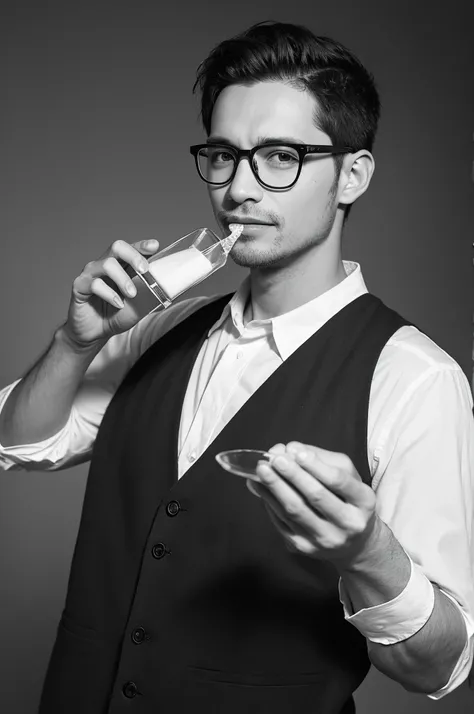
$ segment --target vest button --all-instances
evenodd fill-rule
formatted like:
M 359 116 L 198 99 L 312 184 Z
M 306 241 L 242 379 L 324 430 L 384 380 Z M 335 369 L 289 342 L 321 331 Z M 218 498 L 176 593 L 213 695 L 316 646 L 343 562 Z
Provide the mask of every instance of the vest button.
M 180 510 L 180 504 L 177 500 L 172 500 L 167 504 L 166 508 L 166 512 L 168 516 L 173 517 L 177 515 Z
M 122 691 L 125 697 L 130 698 L 130 699 L 135 697 L 139 692 L 138 691 L 137 685 L 133 682 L 130 681 L 123 685 Z
M 146 638 L 146 632 L 144 628 L 142 627 L 137 627 L 132 633 L 132 641 L 136 644 L 141 644 Z
M 166 548 L 164 544 L 162 543 L 158 543 L 153 546 L 152 550 L 152 554 L 154 558 L 159 559 L 163 558 L 165 556 L 166 552 Z

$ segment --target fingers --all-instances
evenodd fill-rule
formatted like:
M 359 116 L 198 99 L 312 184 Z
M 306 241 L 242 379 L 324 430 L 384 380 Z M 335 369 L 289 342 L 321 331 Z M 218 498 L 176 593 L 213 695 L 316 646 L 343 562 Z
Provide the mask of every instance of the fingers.
M 91 281 L 90 288 L 90 295 L 94 295 L 109 303 L 115 307 L 122 308 L 125 306 L 121 296 L 120 292 L 115 290 L 112 286 L 105 282 L 105 280 L 100 278 L 95 278 Z M 132 289 L 126 297 L 132 297 L 136 294 L 136 290 L 132 282 L 128 283 L 135 292 L 132 295 Z
M 269 449 L 268 448 L 268 453 L 272 454 L 272 455 L 276 456 L 280 454 L 284 454 L 286 451 L 286 446 L 282 443 L 278 443 Z M 249 491 L 257 497 L 261 498 L 261 497 L 257 490 L 252 486 L 252 480 L 246 479 L 246 484 Z
M 129 299 L 135 297 L 137 291 L 131 279 L 138 273 L 146 273 L 149 269 L 149 264 L 143 254 L 153 254 L 158 250 L 159 244 L 157 240 L 141 241 L 132 245 L 123 241 L 119 240 L 114 242 L 99 260 L 88 263 L 75 281 L 73 286 L 77 299 L 84 301 L 90 299 L 91 295 L 95 295 L 117 308 L 124 308 L 123 296 Z
M 294 523 L 288 523 L 286 519 L 269 505 L 265 502 L 265 507 L 270 519 L 283 536 L 288 549 L 309 555 L 314 555 L 318 548 L 308 539 L 307 535 L 296 527 Z
M 350 459 L 346 454 L 329 450 L 295 441 L 288 442 L 287 449 L 288 452 L 295 456 L 302 452 L 306 452 L 310 458 L 314 458 L 329 468 L 333 468 L 345 471 L 351 474 L 355 478 L 360 481 L 360 477 Z
M 258 472 L 261 482 L 282 505 L 288 516 L 304 525 L 311 521 L 313 513 L 324 519 L 328 519 L 338 524 L 344 516 L 344 510 L 345 504 L 333 493 L 325 487 L 311 474 L 298 465 L 292 457 L 287 455 L 283 458 L 276 458 L 271 467 L 259 467 Z
M 334 453 L 334 463 L 330 466 L 318 458 L 318 449 L 306 450 L 306 460 L 297 453 L 293 455 L 288 448 L 288 453 L 275 458 L 270 465 L 260 465 L 257 470 L 261 483 L 269 489 L 280 501 L 285 503 L 291 511 L 295 510 L 298 516 L 305 517 L 305 509 L 300 508 L 298 495 L 302 497 L 312 511 L 336 524 L 343 525 L 348 521 L 352 522 L 358 519 L 358 513 L 370 513 L 375 506 L 376 497 L 372 489 L 352 474 L 355 468 L 347 455 Z
M 261 483 L 255 483 L 254 488 L 258 494 L 289 528 L 296 532 L 304 533 L 319 532 L 324 528 L 327 521 L 325 514 L 311 506 L 304 494 L 295 489 L 268 466 L 259 466 L 257 470 Z
M 353 463 L 346 454 L 327 450 L 298 442 L 290 442 L 287 446 L 287 450 L 301 467 L 314 475 L 320 482 L 343 500 L 354 504 L 363 506 L 373 495 L 372 489 L 364 484 Z M 302 458 L 303 452 L 306 458 Z
M 268 450 L 268 454 L 269 453 L 276 456 L 277 455 L 286 453 L 286 448 L 284 444 L 282 443 L 278 443 L 272 447 Z
M 134 278 L 135 272 L 146 272 L 149 268 L 148 261 L 141 256 L 152 255 L 158 251 L 159 243 L 156 239 L 145 240 L 129 245 L 131 244 L 124 243 L 135 250 L 135 261 L 128 261 L 122 257 L 118 258 L 118 262 L 124 269 L 127 274 L 133 276 Z
M 132 267 L 138 273 L 145 273 L 149 268 L 148 262 L 141 252 L 142 251 L 149 253 L 156 252 L 156 245 L 152 250 L 147 245 L 148 241 L 141 241 L 133 245 L 120 240 L 114 242 L 98 261 L 93 262 L 89 271 L 90 275 L 94 278 L 102 275 L 105 263 L 111 259 L 115 259 L 118 264 L 120 260 L 124 265 Z M 121 266 L 124 273 L 123 267 Z
M 159 242 L 155 239 L 149 239 L 147 240 L 143 240 L 136 243 L 132 244 L 132 247 L 136 248 L 136 250 L 143 254 L 153 254 L 158 250 L 159 246 Z
M 295 459 L 301 468 L 314 476 L 320 484 L 337 496 L 343 501 L 358 507 L 370 506 L 375 499 L 375 495 L 371 488 L 363 482 L 349 457 L 344 454 L 334 454 L 330 461 L 327 457 L 328 452 L 317 450 L 312 452 L 306 452 L 305 456 L 296 454 Z

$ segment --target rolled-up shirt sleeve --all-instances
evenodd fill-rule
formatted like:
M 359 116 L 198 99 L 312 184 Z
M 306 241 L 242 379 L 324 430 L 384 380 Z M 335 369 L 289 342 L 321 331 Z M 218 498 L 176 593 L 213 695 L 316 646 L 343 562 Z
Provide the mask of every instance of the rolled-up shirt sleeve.
M 94 442 L 103 416 L 112 397 L 125 373 L 134 360 L 133 348 L 139 347 L 129 334 L 125 333 L 111 338 L 89 366 L 74 400 L 67 422 L 57 433 L 46 439 L 36 443 L 7 446 L 0 445 L 0 462 L 4 470 L 27 470 L 52 471 L 70 467 L 89 460 Z M 13 389 L 22 380 L 17 380 L 0 392 L 0 410 L 2 409 Z
M 57 470 L 84 462 L 90 458 L 90 454 L 95 437 L 95 433 L 88 417 L 88 407 L 82 412 L 73 404 L 68 420 L 62 429 L 47 439 L 35 443 L 10 446 L 4 446 L 0 444 L 0 467 L 4 470 L 21 470 L 25 471 L 38 470 L 44 471 Z M 2 410 L 11 392 L 21 380 L 18 379 L 0 391 L 0 411 Z
M 89 366 L 74 400 L 67 422 L 58 432 L 47 439 L 37 443 L 8 446 L 0 445 L 0 466 L 3 470 L 50 471 L 65 469 L 90 460 L 94 442 L 104 414 L 115 392 L 123 379 L 138 358 L 158 339 L 201 306 L 217 298 L 213 296 L 187 299 L 177 303 L 161 313 L 154 313 L 144 318 L 127 332 L 111 337 Z M 0 413 L 14 387 L 22 380 L 18 379 L 0 391 Z
M 468 381 L 461 369 L 454 364 L 433 365 L 417 378 L 397 401 L 385 422 L 375 453 L 378 464 L 372 484 L 376 493 L 378 514 L 389 526 L 411 559 L 420 567 L 427 578 L 438 587 L 458 608 L 466 627 L 466 644 L 449 679 L 441 689 L 427 695 L 432 699 L 439 699 L 452 691 L 466 679 L 473 662 L 474 642 L 474 421 L 472 415 L 472 397 Z M 370 623 L 371 609 L 378 626 L 382 621 L 384 608 L 390 609 L 392 621 L 396 608 L 395 600 L 389 604 L 365 610 L 365 616 Z M 390 628 L 401 638 L 410 636 L 410 623 L 405 620 Z M 346 618 L 353 614 L 344 591 L 339 588 Z

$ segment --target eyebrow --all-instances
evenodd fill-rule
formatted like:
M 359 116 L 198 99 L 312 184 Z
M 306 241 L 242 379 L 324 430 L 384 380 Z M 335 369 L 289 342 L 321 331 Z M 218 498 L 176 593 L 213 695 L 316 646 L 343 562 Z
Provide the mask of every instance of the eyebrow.
M 283 144 L 303 144 L 307 143 L 301 139 L 296 137 L 284 136 L 273 137 L 263 136 L 258 136 L 256 145 L 263 145 L 275 142 Z M 223 144 L 227 145 L 234 146 L 230 140 L 225 137 L 221 136 L 212 136 L 207 139 L 206 144 Z

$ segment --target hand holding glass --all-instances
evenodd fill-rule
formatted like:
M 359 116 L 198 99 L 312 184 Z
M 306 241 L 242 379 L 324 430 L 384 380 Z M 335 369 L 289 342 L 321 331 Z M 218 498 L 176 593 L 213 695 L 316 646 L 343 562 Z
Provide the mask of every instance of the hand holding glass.
M 142 274 L 136 273 L 132 267 L 130 274 L 138 294 L 129 301 L 135 312 L 142 317 L 170 306 L 175 299 L 225 265 L 229 253 L 233 245 L 243 230 L 243 225 L 231 224 L 231 234 L 222 240 L 210 229 L 202 228 L 195 230 L 171 244 L 148 259 L 149 271 Z

